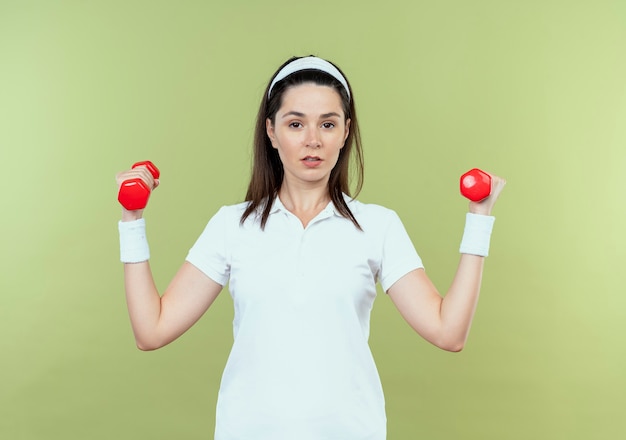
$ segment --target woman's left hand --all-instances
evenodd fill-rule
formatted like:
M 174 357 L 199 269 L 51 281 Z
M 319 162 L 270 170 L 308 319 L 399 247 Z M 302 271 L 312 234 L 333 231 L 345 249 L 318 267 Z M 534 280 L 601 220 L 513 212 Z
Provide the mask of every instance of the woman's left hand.
M 494 205 L 504 187 L 506 183 L 505 179 L 494 175 L 490 173 L 488 173 L 491 177 L 491 191 L 489 196 L 485 199 L 479 202 L 469 202 L 469 210 L 471 213 L 483 215 L 490 215 Z

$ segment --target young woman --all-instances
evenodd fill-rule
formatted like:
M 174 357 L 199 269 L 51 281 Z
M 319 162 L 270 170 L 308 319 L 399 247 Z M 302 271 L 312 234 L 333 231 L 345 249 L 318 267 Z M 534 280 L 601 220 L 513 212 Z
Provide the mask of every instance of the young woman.
M 200 318 L 228 282 L 235 308 L 234 343 L 223 375 L 217 405 L 215 440 L 304 440 L 308 439 L 377 440 L 386 439 L 386 420 L 382 387 L 368 344 L 370 313 L 379 281 L 404 318 L 420 336 L 444 350 L 460 351 L 467 339 L 478 296 L 494 218 L 489 215 L 505 181 L 493 175 L 491 196 L 479 203 L 470 202 L 457 272 L 447 293 L 443 298 L 432 284 L 397 214 L 379 205 L 362 203 L 350 197 L 348 169 L 356 163 L 357 193 L 361 186 L 363 167 L 358 123 L 352 90 L 344 74 L 333 64 L 316 57 L 290 58 L 273 76 L 262 99 L 256 127 L 253 171 L 245 202 L 221 208 L 211 219 L 163 296 L 159 295 L 151 273 L 142 211 L 123 211 L 119 229 L 127 301 L 137 345 L 142 350 L 158 349 L 176 339 Z M 159 184 L 144 167 L 117 174 L 118 183 L 140 176 L 151 188 Z

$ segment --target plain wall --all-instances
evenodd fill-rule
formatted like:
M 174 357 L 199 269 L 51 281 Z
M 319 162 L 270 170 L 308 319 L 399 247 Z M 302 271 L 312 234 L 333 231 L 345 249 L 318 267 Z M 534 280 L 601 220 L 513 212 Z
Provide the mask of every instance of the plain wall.
M 217 389 L 232 340 L 232 302 L 226 290 L 196 326 L 175 343 L 157 352 L 143 353 L 135 348 L 125 306 L 117 230 L 119 215 L 114 175 L 139 160 L 152 159 L 162 170 L 162 181 L 146 212 L 156 282 L 164 289 L 206 223 L 221 205 L 241 202 L 247 186 L 254 119 L 265 85 L 276 68 L 290 56 L 314 54 L 337 62 L 353 85 L 365 148 L 366 182 L 359 199 L 397 210 L 437 286 L 444 293 L 454 275 L 467 204 L 458 193 L 458 176 L 475 165 L 507 178 L 508 183 L 493 213 L 497 217 L 478 310 L 467 347 L 457 355 L 437 350 L 414 334 L 382 292 L 375 304 L 370 341 L 385 388 L 390 439 L 613 439 L 626 432 L 626 327 L 624 170 L 626 166 L 626 3 L 620 0 L 557 1 L 423 0 L 290 2 L 284 1 L 0 1 L 0 183 L 2 190 L 0 277 L 0 439 L 212 439 Z

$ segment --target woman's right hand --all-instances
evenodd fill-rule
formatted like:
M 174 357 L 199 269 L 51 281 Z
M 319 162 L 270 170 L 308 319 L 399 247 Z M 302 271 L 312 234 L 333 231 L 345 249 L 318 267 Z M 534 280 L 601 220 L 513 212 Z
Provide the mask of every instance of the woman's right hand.
M 116 176 L 117 187 L 119 191 L 123 182 L 132 179 L 141 179 L 152 191 L 158 187 L 160 182 L 159 179 L 155 179 L 152 174 L 147 168 L 146 166 L 141 165 L 134 168 L 118 173 Z M 122 206 L 122 221 L 133 221 L 142 218 L 144 209 L 132 210 L 128 210 Z

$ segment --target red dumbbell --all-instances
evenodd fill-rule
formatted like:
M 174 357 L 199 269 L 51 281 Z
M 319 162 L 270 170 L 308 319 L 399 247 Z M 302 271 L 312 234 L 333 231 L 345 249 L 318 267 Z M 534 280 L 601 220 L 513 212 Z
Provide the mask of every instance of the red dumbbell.
M 118 200 L 124 208 L 130 211 L 142 209 L 146 207 L 151 191 L 151 190 L 143 180 L 139 178 L 127 179 L 121 184 L 118 195 Z M 160 177 L 160 172 L 156 166 L 150 161 L 136 162 L 132 167 L 133 169 L 140 166 L 145 166 L 156 180 Z
M 460 190 L 462 195 L 472 201 L 478 202 L 488 197 L 491 192 L 491 184 L 492 180 L 489 174 L 479 169 L 475 168 L 460 176 Z

